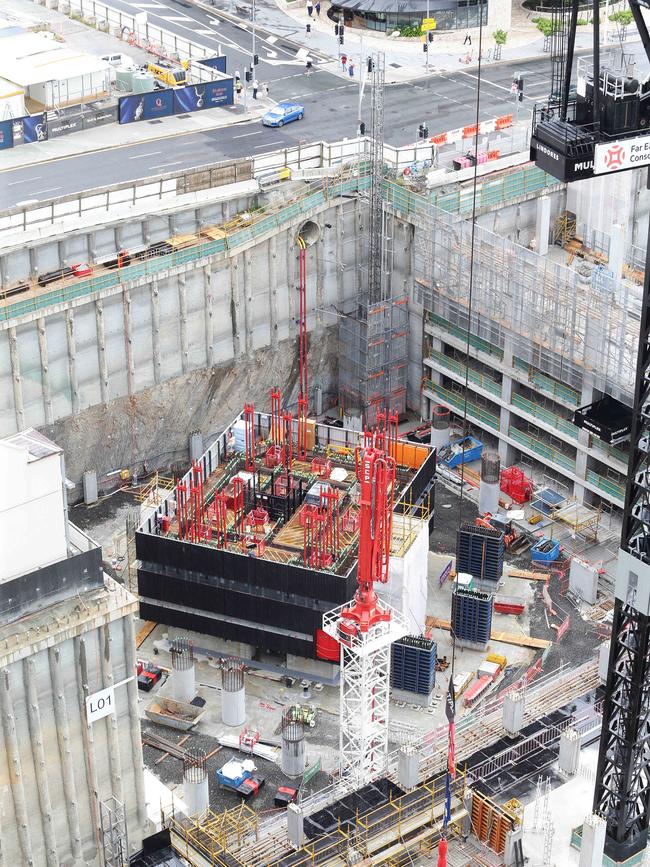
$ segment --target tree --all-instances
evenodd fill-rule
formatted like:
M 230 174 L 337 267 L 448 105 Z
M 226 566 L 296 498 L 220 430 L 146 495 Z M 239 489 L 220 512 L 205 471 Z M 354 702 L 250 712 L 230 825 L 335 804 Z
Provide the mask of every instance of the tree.
M 508 34 L 507 32 L 501 29 L 497 29 L 493 34 L 493 38 L 497 46 L 502 46 L 506 43 Z

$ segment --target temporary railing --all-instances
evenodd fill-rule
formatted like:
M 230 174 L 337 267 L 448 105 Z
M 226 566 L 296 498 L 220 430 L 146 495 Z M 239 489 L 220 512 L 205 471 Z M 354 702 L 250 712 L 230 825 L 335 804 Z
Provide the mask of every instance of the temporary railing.
M 576 468 L 576 464 L 575 460 L 567 456 L 550 446 L 539 438 L 511 426 L 508 433 L 510 438 L 531 450 L 536 457 L 541 460 L 548 460 L 560 467 L 575 472 Z
M 533 416 L 546 424 L 559 430 L 574 439 L 578 439 L 579 429 L 573 423 L 527 399 L 517 394 L 513 394 L 511 398 L 511 403 L 525 412 Z
M 597 487 L 610 496 L 618 500 L 622 506 L 625 499 L 625 489 L 623 485 L 618 484 L 611 480 L 591 470 L 587 470 L 585 478 L 589 482 Z
M 540 391 L 544 391 L 555 398 L 576 406 L 580 405 L 580 394 L 575 390 L 555 380 L 536 370 L 527 362 L 515 356 L 513 359 L 513 366 L 527 373 L 529 379 Z
M 427 312 L 427 322 L 442 329 L 451 335 L 462 341 L 467 342 L 467 332 L 463 329 L 451 323 L 447 320 L 437 314 L 432 312 Z M 501 360 L 503 357 L 503 351 L 498 347 L 476 335 L 470 334 L 469 342 L 474 348 L 487 354 L 492 355 Z
M 465 365 L 436 350 L 429 350 L 429 357 L 441 366 L 463 378 L 467 374 L 469 381 L 481 388 L 495 395 L 500 397 L 502 392 L 501 385 L 492 378 L 470 368 L 466 371 Z
M 465 401 L 465 398 L 460 393 L 454 392 L 425 379 L 424 382 L 424 387 L 429 389 L 442 403 L 447 404 L 456 409 L 458 412 L 463 413 L 466 405 L 468 417 L 499 431 L 500 423 L 499 416 L 498 416 L 475 403 L 469 400 Z

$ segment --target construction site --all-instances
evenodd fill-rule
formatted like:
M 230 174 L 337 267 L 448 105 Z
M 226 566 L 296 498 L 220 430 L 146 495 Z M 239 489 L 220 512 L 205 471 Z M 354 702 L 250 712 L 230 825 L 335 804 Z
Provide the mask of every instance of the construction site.
M 650 270 L 645 266 L 650 198 L 633 149 L 647 132 L 641 85 L 600 51 L 596 31 L 591 65 L 579 60 L 577 96 L 571 88 L 578 3 L 566 8 L 553 46 L 555 98 L 537 112 L 524 150 L 508 116 L 457 130 L 411 149 L 384 143 L 385 58 L 369 56 L 371 117 L 367 135 L 127 184 L 38 206 L 28 203 L 0 216 L 0 469 L 0 866 L 195 867 L 407 867 L 553 867 L 645 864 L 650 817 L 648 739 L 650 711 L 650 374 Z M 629 3 L 647 52 L 650 39 L 637 1 Z M 70 266 L 87 259 L 87 273 Z

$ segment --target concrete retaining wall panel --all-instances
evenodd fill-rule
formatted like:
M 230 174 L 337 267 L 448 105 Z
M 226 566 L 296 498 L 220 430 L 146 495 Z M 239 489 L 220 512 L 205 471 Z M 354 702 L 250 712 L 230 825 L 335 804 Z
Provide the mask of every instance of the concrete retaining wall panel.
M 30 262 L 29 251 L 26 247 L 7 254 L 4 258 L 6 270 L 6 279 L 9 284 L 23 280 L 28 280 L 30 276 Z
M 78 235 L 69 235 L 62 241 L 62 255 L 64 260 L 64 264 L 68 265 L 87 262 L 90 258 L 89 253 L 88 237 L 85 233 Z
M 138 222 L 121 223 L 118 230 L 119 246 L 124 249 L 134 249 L 139 247 L 146 242 L 143 234 L 142 223 Z
M 34 322 L 17 329 L 16 334 L 24 414 L 24 422 L 26 426 L 40 427 L 46 422 L 44 410 L 42 372 L 37 330 Z
M 33 260 L 34 266 L 38 274 L 43 274 L 57 269 L 61 267 L 59 252 L 59 245 L 55 241 L 33 248 Z
M 0 436 L 6 436 L 14 432 L 17 426 L 12 382 L 12 374 L 8 332 L 0 332 Z
M 187 336 L 188 358 L 188 369 L 194 369 L 207 366 L 206 332 L 205 318 L 206 314 L 205 299 L 205 279 L 203 269 L 197 269 L 187 273 L 186 279 Z
M 197 231 L 196 215 L 194 210 L 188 210 L 175 214 L 173 223 L 175 227 L 175 232 L 179 234 L 184 234 L 193 233 Z
M 108 391 L 109 399 L 120 397 L 128 393 L 127 371 L 127 348 L 125 340 L 123 299 L 121 295 L 108 297 L 104 301 L 104 326 L 106 349 L 106 359 L 108 375 Z
M 170 218 L 166 215 L 161 216 L 151 216 L 147 218 L 144 231 L 149 243 L 165 240 L 170 237 Z
M 131 349 L 134 371 L 134 378 L 133 387 L 136 392 L 152 386 L 154 381 L 152 326 L 151 289 L 148 285 L 131 290 L 130 321 Z
M 46 338 L 48 349 L 48 364 L 49 382 L 52 398 L 52 408 L 54 417 L 62 418 L 72 414 L 72 408 L 69 365 L 67 344 L 66 325 L 63 314 L 58 313 L 48 317 L 45 321 Z
M 101 402 L 102 397 L 100 384 L 99 353 L 95 304 L 92 303 L 76 308 L 74 312 L 74 328 L 76 355 L 76 366 L 80 411 Z
M 232 299 L 230 280 L 230 272 L 226 262 L 222 266 L 212 271 L 211 283 L 213 340 L 213 352 L 215 365 L 233 357 Z
M 117 249 L 115 237 L 115 232 L 113 228 L 104 228 L 98 230 L 93 233 L 93 241 L 94 259 L 101 260 L 116 255 Z
M 160 352 L 162 363 L 162 380 L 182 374 L 180 320 L 180 303 L 178 287 L 178 278 L 175 276 L 158 281 L 158 299 L 160 314 L 160 330 L 159 334 Z

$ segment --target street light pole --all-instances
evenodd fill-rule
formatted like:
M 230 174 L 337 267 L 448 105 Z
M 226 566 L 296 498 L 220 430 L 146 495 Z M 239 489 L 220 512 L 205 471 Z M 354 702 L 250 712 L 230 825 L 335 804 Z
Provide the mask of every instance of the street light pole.
M 252 41 L 253 71 L 255 74 L 255 65 L 256 43 L 256 5 L 255 0 L 252 0 Z
M 429 74 L 429 56 L 428 27 L 428 23 L 430 15 L 430 0 L 427 0 L 426 8 L 427 28 L 425 31 L 426 49 L 426 73 Z

